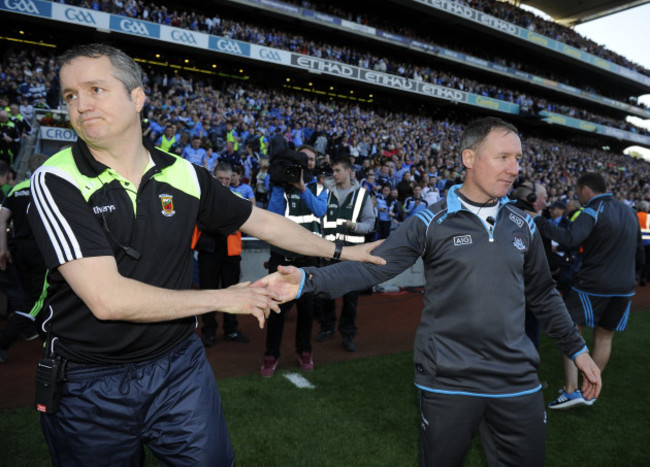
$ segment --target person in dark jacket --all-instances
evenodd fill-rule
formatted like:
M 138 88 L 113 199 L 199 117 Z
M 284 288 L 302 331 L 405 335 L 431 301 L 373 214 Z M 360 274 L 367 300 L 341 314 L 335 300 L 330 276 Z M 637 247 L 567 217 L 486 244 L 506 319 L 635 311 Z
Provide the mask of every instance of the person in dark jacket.
M 545 186 L 536 182 L 526 181 L 519 185 L 515 191 L 515 206 L 524 211 L 529 211 L 536 212 L 544 210 L 548 196 Z M 539 324 L 533 313 L 528 308 L 526 311 L 525 326 L 526 334 L 534 344 L 537 349 L 539 348 L 540 332 Z M 559 268 L 559 264 L 557 258 L 552 249 L 551 241 L 547 239 L 542 239 L 545 253 L 552 276 L 556 274 Z
M 462 161 L 467 170 L 464 184 L 451 187 L 448 197 L 410 217 L 375 252 L 387 260 L 385 266 L 372 266 L 354 262 L 338 264 L 323 268 L 280 268 L 278 273 L 258 281 L 256 285 L 268 287 L 285 300 L 308 293 L 332 297 L 379 283 L 397 275 L 421 257 L 424 263 L 426 281 L 423 313 L 415 337 L 414 362 L 415 384 L 421 391 L 420 443 L 421 465 L 460 466 L 476 432 L 480 431 L 489 465 L 544 465 L 546 421 L 541 385 L 537 373 L 539 354 L 524 333 L 525 307 L 529 306 L 546 332 L 583 373 L 583 395 L 588 399 L 597 397 L 601 387 L 600 371 L 589 355 L 576 326 L 572 321 L 551 277 L 539 233 L 531 217 L 515 207 L 506 196 L 518 173 L 522 150 L 516 127 L 497 118 L 485 118 L 468 124 L 460 139 Z
M 586 326 L 594 328 L 594 359 L 602 373 L 609 360 L 614 333 L 625 329 L 629 315 L 631 300 L 636 288 L 636 269 L 644 265 L 645 257 L 639 224 L 635 212 L 629 207 L 606 192 L 606 182 L 599 173 L 586 173 L 578 179 L 576 192 L 580 201 L 585 207 L 579 217 L 568 227 L 562 228 L 540 216 L 535 217 L 535 222 L 542 235 L 555 241 L 565 248 L 583 247 L 582 266 L 575 276 L 574 285 L 567 299 L 567 306 L 572 318 L 581 331 Z M 569 362 L 565 361 L 565 385 L 557 399 L 549 404 L 550 409 L 562 409 L 593 404 L 594 400 L 587 400 L 582 397 L 578 388 L 578 375 Z

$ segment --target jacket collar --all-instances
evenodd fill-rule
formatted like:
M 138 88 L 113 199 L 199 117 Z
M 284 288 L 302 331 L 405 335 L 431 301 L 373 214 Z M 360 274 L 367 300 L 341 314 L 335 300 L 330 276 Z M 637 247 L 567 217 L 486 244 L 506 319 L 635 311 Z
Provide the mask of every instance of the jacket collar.
M 96 177 L 109 167 L 95 159 L 91 153 L 86 143 L 79 138 L 72 148 L 73 157 L 78 170 L 85 176 L 92 177 Z M 159 171 L 173 164 L 175 160 L 174 156 L 159 150 L 147 139 L 143 137 L 143 144 L 149 152 L 154 163 L 157 171 Z
M 458 185 L 453 185 L 449 190 L 447 196 L 447 207 L 449 213 L 454 213 L 462 209 L 462 205 L 457 192 L 464 185 L 460 184 Z M 512 203 L 514 203 L 514 200 L 510 200 L 507 196 L 499 199 L 498 202 L 501 205 Z
M 592 204 L 604 199 L 609 199 L 613 198 L 613 193 L 603 193 L 605 194 L 600 194 L 593 197 L 586 205 L 587 206 L 591 206 Z

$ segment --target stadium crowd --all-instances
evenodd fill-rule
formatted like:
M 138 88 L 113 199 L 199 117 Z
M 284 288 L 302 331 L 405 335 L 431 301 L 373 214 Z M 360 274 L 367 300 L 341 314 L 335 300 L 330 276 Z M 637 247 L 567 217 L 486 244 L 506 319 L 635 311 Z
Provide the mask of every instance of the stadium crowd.
M 407 63 L 388 57 L 380 57 L 368 52 L 307 39 L 300 35 L 283 32 L 276 28 L 264 28 L 243 22 L 230 20 L 216 15 L 211 17 L 195 12 L 179 11 L 163 6 L 147 5 L 142 1 L 118 2 L 118 4 L 107 2 L 89 2 L 85 0 L 71 0 L 70 3 L 87 8 L 92 8 L 163 24 L 210 33 L 243 41 L 282 49 L 337 61 L 348 64 L 460 90 L 515 103 L 527 108 L 555 112 L 568 116 L 633 132 L 648 134 L 646 130 L 624 120 L 612 118 L 541 97 L 533 96 L 499 84 L 482 82 L 434 68 L 424 63 L 420 64 Z M 620 100 L 625 100 L 624 96 L 619 94 L 611 97 Z M 593 92 L 593 88 L 584 88 L 589 92 Z M 521 68 L 521 64 L 515 63 L 517 68 Z M 513 61 L 508 61 L 508 65 L 512 65 Z M 505 60 L 498 60 L 502 65 Z
M 206 165 L 212 169 L 217 160 L 227 156 L 232 164 L 240 160 L 246 171 L 243 178 L 256 188 L 257 162 L 274 134 L 279 133 L 297 147 L 306 142 L 316 146 L 321 154 L 321 163 L 326 165 L 327 161 L 344 154 L 355 156 L 359 179 L 365 178 L 365 168 L 373 168 L 379 180 L 382 163 L 388 165 L 392 186 L 399 184 L 404 167 L 395 168 L 393 160 L 400 159 L 416 181 L 433 178 L 441 193 L 447 180 L 453 181 L 462 176 L 457 157 L 457 135 L 463 126 L 451 118 L 436 119 L 420 116 L 362 108 L 359 104 L 318 100 L 309 95 L 283 92 L 277 89 L 265 89 L 239 82 L 219 88 L 202 76 L 169 74 L 154 68 L 147 70 L 145 78 L 149 99 L 143 113 L 146 134 L 154 141 L 161 139 L 166 127 L 173 126 L 174 143 L 169 150 L 181 155 L 194 136 L 200 137 L 200 146 L 206 150 Z M 645 162 L 593 148 L 577 147 L 558 141 L 523 136 L 525 156 L 521 168 L 522 178 L 539 180 L 551 188 L 549 202 L 575 196 L 571 191 L 577 176 L 585 171 L 596 170 L 606 173 L 619 198 L 629 203 L 648 198 L 648 168 Z M 18 110 L 28 119 L 35 106 L 44 105 L 57 106 L 56 101 L 48 97 L 57 95 L 56 70 L 52 58 L 34 50 L 22 49 L 6 56 L 0 72 L 0 94 L 3 106 L 19 104 Z M 20 92 L 31 79 L 51 84 L 32 96 Z
M 534 32 L 572 46 L 591 54 L 646 75 L 650 76 L 650 71 L 619 54 L 587 38 L 570 28 L 541 17 L 507 2 L 494 0 L 454 0 L 454 1 Z M 338 7 L 330 2 L 323 2 L 299 0 L 285 0 L 285 3 L 292 3 L 307 8 L 311 8 L 366 25 L 376 25 L 376 18 L 372 17 L 368 11 L 351 11 L 352 6 L 349 2 L 345 4 L 345 8 Z M 409 36 L 410 32 L 407 26 L 397 29 L 389 23 L 385 23 L 380 26 L 385 29 L 390 28 L 401 34 Z

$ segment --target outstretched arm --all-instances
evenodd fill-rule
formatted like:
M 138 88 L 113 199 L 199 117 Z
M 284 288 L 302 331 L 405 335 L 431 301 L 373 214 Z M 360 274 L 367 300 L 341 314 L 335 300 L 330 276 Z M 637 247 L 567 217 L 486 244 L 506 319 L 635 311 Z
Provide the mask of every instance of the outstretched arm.
M 157 322 L 171 320 L 200 314 L 215 310 L 232 313 L 254 315 L 262 328 L 271 310 L 279 312 L 276 297 L 272 290 L 248 287 L 248 283 L 243 283 L 221 290 L 173 290 L 156 287 L 123 276 L 119 273 L 115 260 L 111 255 L 78 259 L 59 266 L 59 270 L 72 289 L 84 302 L 95 316 L 101 320 L 122 320 L 136 322 Z M 103 285 L 97 288 L 98 283 Z
M 342 262 L 322 268 L 307 268 L 303 270 L 292 267 L 278 268 L 278 271 L 255 282 L 252 286 L 266 287 L 273 291 L 284 302 L 297 298 L 303 293 L 313 293 L 320 296 L 334 298 L 354 290 L 361 290 L 373 285 L 383 282 L 397 275 L 413 264 L 420 255 L 421 246 L 423 225 L 418 219 L 414 219 L 390 236 L 382 245 L 377 248 L 376 253 L 386 259 L 386 265 L 380 266 L 375 264 L 352 261 Z M 365 247 L 369 245 L 359 245 Z
M 332 258 L 334 254 L 335 244 L 316 235 L 299 225 L 279 215 L 254 207 L 247 221 L 241 227 L 242 231 L 283 249 L 304 255 L 326 258 Z M 371 255 L 370 252 L 380 244 L 380 241 L 351 247 L 343 247 L 341 259 L 346 260 L 359 261 L 382 265 L 386 262 L 380 257 Z

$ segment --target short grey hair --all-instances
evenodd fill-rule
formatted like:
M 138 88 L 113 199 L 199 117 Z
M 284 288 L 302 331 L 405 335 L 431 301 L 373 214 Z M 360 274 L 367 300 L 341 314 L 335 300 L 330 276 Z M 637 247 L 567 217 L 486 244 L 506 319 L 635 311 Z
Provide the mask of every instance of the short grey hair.
M 120 81 L 124 86 L 128 94 L 138 87 L 143 88 L 142 75 L 142 69 L 132 58 L 121 50 L 108 44 L 98 43 L 78 45 L 71 48 L 64 52 L 58 59 L 59 70 L 74 59 L 80 57 L 99 58 L 105 55 L 110 61 L 114 71 L 114 77 Z
M 503 129 L 508 132 L 512 132 L 518 135 L 518 131 L 515 126 L 499 118 L 493 117 L 486 117 L 470 122 L 464 129 L 460 137 L 460 143 L 459 145 L 461 153 L 467 149 L 475 150 L 483 141 L 492 130 L 497 129 Z

